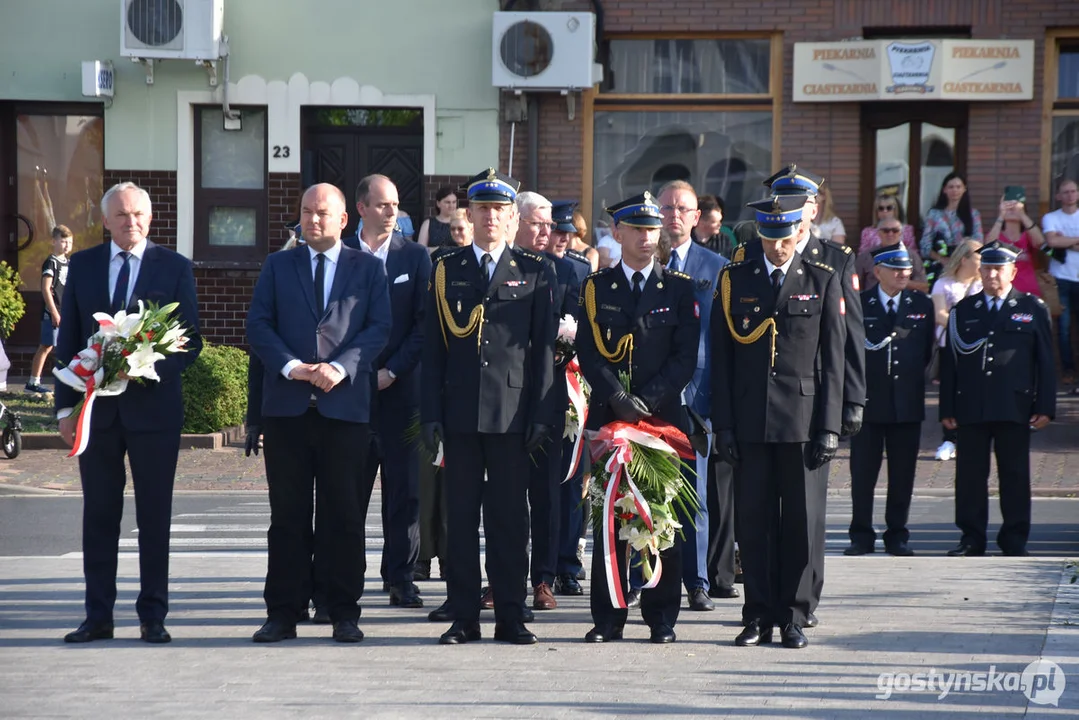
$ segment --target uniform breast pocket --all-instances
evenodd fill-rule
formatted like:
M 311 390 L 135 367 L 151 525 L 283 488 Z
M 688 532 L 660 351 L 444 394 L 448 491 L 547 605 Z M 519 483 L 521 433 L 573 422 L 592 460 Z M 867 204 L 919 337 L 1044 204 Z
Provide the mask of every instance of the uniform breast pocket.
M 820 315 L 822 308 L 822 300 L 818 297 L 814 296 L 812 297 L 793 297 L 788 300 L 787 307 L 788 314 L 792 317 L 806 317 Z
M 498 299 L 503 301 L 516 300 L 522 300 L 530 297 L 536 288 L 533 283 L 529 282 L 516 285 L 504 284 L 499 287 L 496 294 Z
M 655 311 L 645 316 L 644 321 L 645 327 L 652 328 L 657 328 L 672 327 L 678 325 L 678 319 L 676 313 L 671 309 L 665 309 L 667 310 Z

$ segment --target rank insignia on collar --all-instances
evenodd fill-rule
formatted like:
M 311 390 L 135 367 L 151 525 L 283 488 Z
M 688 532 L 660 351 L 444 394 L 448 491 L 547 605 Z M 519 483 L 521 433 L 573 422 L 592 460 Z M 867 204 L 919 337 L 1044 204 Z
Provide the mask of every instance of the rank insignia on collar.
M 662 281 L 658 281 L 660 282 L 657 282 L 657 287 L 658 289 L 662 289 L 663 288 L 663 284 Z
M 617 283 L 612 283 L 610 287 L 611 287 L 612 290 L 617 288 L 618 287 Z
M 510 261 L 510 266 L 512 267 L 516 267 L 517 265 L 515 261 L 513 260 Z
M 909 297 L 905 298 L 905 303 L 909 305 L 912 304 L 912 299 L 908 296 Z
M 1013 298 L 1008 301 L 1008 303 L 1010 307 L 1015 307 L 1017 303 L 1017 301 Z

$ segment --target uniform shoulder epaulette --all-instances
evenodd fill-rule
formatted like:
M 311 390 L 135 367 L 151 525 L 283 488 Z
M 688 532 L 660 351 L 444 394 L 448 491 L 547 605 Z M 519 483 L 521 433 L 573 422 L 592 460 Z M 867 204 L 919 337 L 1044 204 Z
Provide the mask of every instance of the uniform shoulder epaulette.
M 665 269 L 664 272 L 665 275 L 679 278 L 688 281 L 692 282 L 694 280 L 691 276 L 679 271 L 669 269 Z
M 445 260 L 456 256 L 471 246 L 463 246 L 442 252 L 441 252 L 434 262 L 438 263 Z
M 1032 298 L 1038 303 L 1043 306 L 1047 303 L 1039 296 L 1032 293 L 1026 293 L 1027 296 Z
M 609 267 L 603 267 L 588 275 L 585 279 L 587 280 L 599 277 L 609 272 L 613 268 Z
M 834 273 L 836 271 L 833 267 L 822 262 L 810 259 L 803 260 L 804 262 L 809 265 L 813 266 L 826 271 L 830 273 Z
M 722 267 L 721 272 L 741 267 L 746 265 L 748 261 L 744 259 L 741 259 L 728 262 Z
M 541 263 L 550 258 L 530 250 L 514 246 L 511 251 L 522 257 Z
M 567 249 L 565 253 L 568 256 L 576 260 L 588 263 L 590 263 L 586 255 L 580 252 L 573 249 Z

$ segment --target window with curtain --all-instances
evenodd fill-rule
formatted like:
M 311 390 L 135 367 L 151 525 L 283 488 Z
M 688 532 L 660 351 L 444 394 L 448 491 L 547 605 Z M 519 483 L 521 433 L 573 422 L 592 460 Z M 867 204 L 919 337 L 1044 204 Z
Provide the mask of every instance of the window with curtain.
M 1054 190 L 1058 178 L 1066 176 L 1079 182 L 1079 37 L 1057 40 L 1056 67 L 1057 78 L 1055 96 L 1052 100 L 1050 175 L 1049 195 L 1051 208 L 1057 207 Z
M 233 108 L 240 113 L 239 128 L 225 129 L 223 110 L 218 106 L 196 107 L 194 259 L 198 261 L 261 261 L 267 251 L 267 116 L 265 108 Z
M 772 76 L 773 44 L 779 36 L 742 38 L 631 38 L 610 40 L 608 88 L 594 98 L 592 125 L 593 157 L 591 194 L 593 224 L 609 225 L 605 207 L 647 190 L 655 194 L 664 183 L 677 179 L 689 181 L 700 194 L 720 195 L 726 207 L 725 224 L 732 225 L 751 216 L 744 205 L 763 196 L 762 181 L 772 173 L 775 99 Z

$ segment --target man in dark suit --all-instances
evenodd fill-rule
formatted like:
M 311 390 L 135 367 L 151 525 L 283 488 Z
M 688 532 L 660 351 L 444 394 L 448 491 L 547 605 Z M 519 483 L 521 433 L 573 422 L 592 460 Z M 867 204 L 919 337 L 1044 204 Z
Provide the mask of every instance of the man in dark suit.
M 935 342 L 935 315 L 933 301 L 921 291 L 909 289 L 914 263 L 904 244 L 898 241 L 901 224 L 897 218 L 881 221 L 879 228 L 883 236 L 891 234 L 898 242 L 874 250 L 874 284 L 861 297 L 866 337 L 867 399 L 864 424 L 859 433 L 851 439 L 852 518 L 849 529 L 851 543 L 843 554 L 858 555 L 874 552 L 876 536 L 873 526 L 873 497 L 885 449 L 888 460 L 888 481 L 885 517 L 887 529 L 883 536 L 885 551 L 896 556 L 910 556 L 908 521 L 925 403 L 925 370 L 931 358 Z
M 357 624 L 364 572 L 364 518 L 360 513 L 359 476 L 367 461 L 373 366 L 391 331 L 391 313 L 385 271 L 376 258 L 340 244 L 340 234 L 347 223 L 344 194 L 334 186 L 320 183 L 305 191 L 301 211 L 305 245 L 268 256 L 256 286 L 247 321 L 247 338 L 264 365 L 262 415 L 271 521 L 268 537 L 268 569 L 264 593 L 269 619 L 253 636 L 254 642 L 273 642 L 296 637 L 295 623 L 303 616 L 312 595 L 311 501 L 316 487 L 320 537 L 314 550 L 328 562 L 327 606 L 336 642 L 360 642 L 364 637 Z
M 581 459 L 570 478 L 566 479 L 573 462 L 574 439 L 563 437 L 561 441 L 561 458 L 558 479 L 557 538 L 555 544 L 555 581 L 553 587 L 555 594 L 579 596 L 584 592 L 578 580 L 582 565 L 577 553 L 585 521 L 582 497 L 587 445 L 582 437 Z M 552 203 L 551 255 L 570 261 L 567 265 L 558 265 L 560 285 L 565 283 L 567 288 L 561 314 L 576 317 L 580 288 L 592 269 L 588 259 L 570 248 L 571 239 L 579 232 L 572 221 L 578 202 L 563 201 Z M 556 406 L 569 409 L 569 398 L 566 369 L 575 356 L 559 356 L 556 351 L 554 390 L 557 395 Z M 562 413 L 563 428 L 557 435 L 564 436 L 567 415 Z
M 802 630 L 810 610 L 813 588 L 811 529 L 825 511 L 818 485 L 826 480 L 817 471 L 835 456 L 841 424 L 845 342 L 842 293 L 835 269 L 797 253 L 794 246 L 809 232 L 800 219 L 805 196 L 777 196 L 750 204 L 755 210 L 764 254 L 725 267 L 712 319 L 713 357 L 713 418 L 719 452 L 735 469 L 736 515 L 744 579 L 743 631 L 734 642 L 742 646 L 771 642 L 774 625 L 780 625 L 784 647 L 801 648 L 808 644 Z
M 361 513 L 366 517 L 376 475 L 381 467 L 382 495 L 382 518 L 385 540 L 382 557 L 382 578 L 389 585 L 390 605 L 415 608 L 424 606 L 413 582 L 413 571 L 419 552 L 419 459 L 416 444 L 408 439 L 407 432 L 419 409 L 419 362 L 423 344 L 424 313 L 431 266 L 430 254 L 421 246 L 407 240 L 395 230 L 399 200 L 396 186 L 384 175 L 372 175 L 362 179 L 356 188 L 356 207 L 364 221 L 359 236 L 345 239 L 344 244 L 372 255 L 383 263 L 389 285 L 393 322 L 388 343 L 375 362 L 377 387 L 372 408 L 371 446 L 361 488 Z
M 181 373 L 201 352 L 195 285 L 189 260 L 148 240 L 153 208 L 147 192 L 127 181 L 111 187 L 102 200 L 103 223 L 113 240 L 72 255 L 62 305 L 62 316 L 56 349 L 59 360 L 67 362 L 86 346 L 87 339 L 98 330 L 94 312 L 135 311 L 139 299 L 160 306 L 178 301 L 177 319 L 188 330 L 187 352 L 174 354 L 155 364 L 160 382 L 130 383 L 120 396 L 99 397 L 94 404 L 89 445 L 78 458 L 84 501 L 82 538 L 86 618 L 79 628 L 65 636 L 65 642 L 76 643 L 113 638 L 118 544 L 126 478 L 124 455 L 131 464 L 139 533 L 140 591 L 136 604 L 142 641 L 167 644 L 171 638 L 163 623 L 168 610 L 168 565 L 172 493 L 183 422 Z M 71 411 L 80 398 L 76 391 L 57 382 L 55 402 L 61 437 L 71 446 L 77 419 Z
M 940 416 L 944 428 L 958 431 L 955 504 L 956 523 L 963 535 L 949 556 L 983 556 L 987 545 L 988 499 L 987 486 L 992 446 L 998 465 L 1002 524 L 995 541 L 1006 556 L 1025 556 L 1031 521 L 1031 502 L 1029 449 L 1031 431 L 1043 429 L 1055 415 L 1056 380 L 1048 308 L 1039 297 L 1014 290 L 1016 251 L 996 240 L 980 249 L 983 293 L 964 298 L 952 309 L 941 359 Z
M 628 199 L 606 211 L 613 216 L 614 236 L 623 251 L 620 263 L 590 275 L 582 289 L 583 305 L 578 314 L 577 350 L 582 373 L 592 388 L 586 429 L 595 431 L 616 420 L 632 423 L 654 416 L 688 433 L 689 425 L 681 394 L 694 375 L 700 340 L 700 320 L 692 280 L 685 274 L 669 270 L 655 259 L 662 221 L 660 211 L 649 193 Z M 650 640 L 654 643 L 670 643 L 676 640 L 674 628 L 679 614 L 682 576 L 681 544 L 677 542 L 661 554 L 663 570 L 657 587 L 640 592 L 641 615 L 650 628 Z M 618 606 L 605 583 L 604 552 L 598 547 L 592 553 L 592 580 L 590 606 L 594 627 L 585 635 L 585 642 L 598 643 L 621 639 L 629 610 Z M 626 542 L 617 539 L 615 554 L 619 562 L 619 576 L 626 579 Z M 625 390 L 618 376 L 623 372 L 631 373 L 629 393 Z M 595 526 L 594 537 L 602 538 L 602 528 Z
M 553 302 L 554 274 L 539 254 L 507 245 L 517 217 L 514 203 L 519 182 L 490 168 L 469 181 L 467 211 L 474 228 L 474 244 L 443 255 L 435 263 L 428 304 L 421 375 L 421 431 L 424 442 L 433 454 L 444 440 L 445 470 L 449 505 L 447 590 L 455 621 L 440 638 L 441 644 L 457 644 L 479 640 L 481 599 L 478 527 L 483 510 L 488 570 L 496 617 L 495 640 L 528 645 L 537 641 L 523 623 L 529 518 L 527 496 L 530 454 L 538 450 L 556 422 L 551 397 L 555 328 Z

